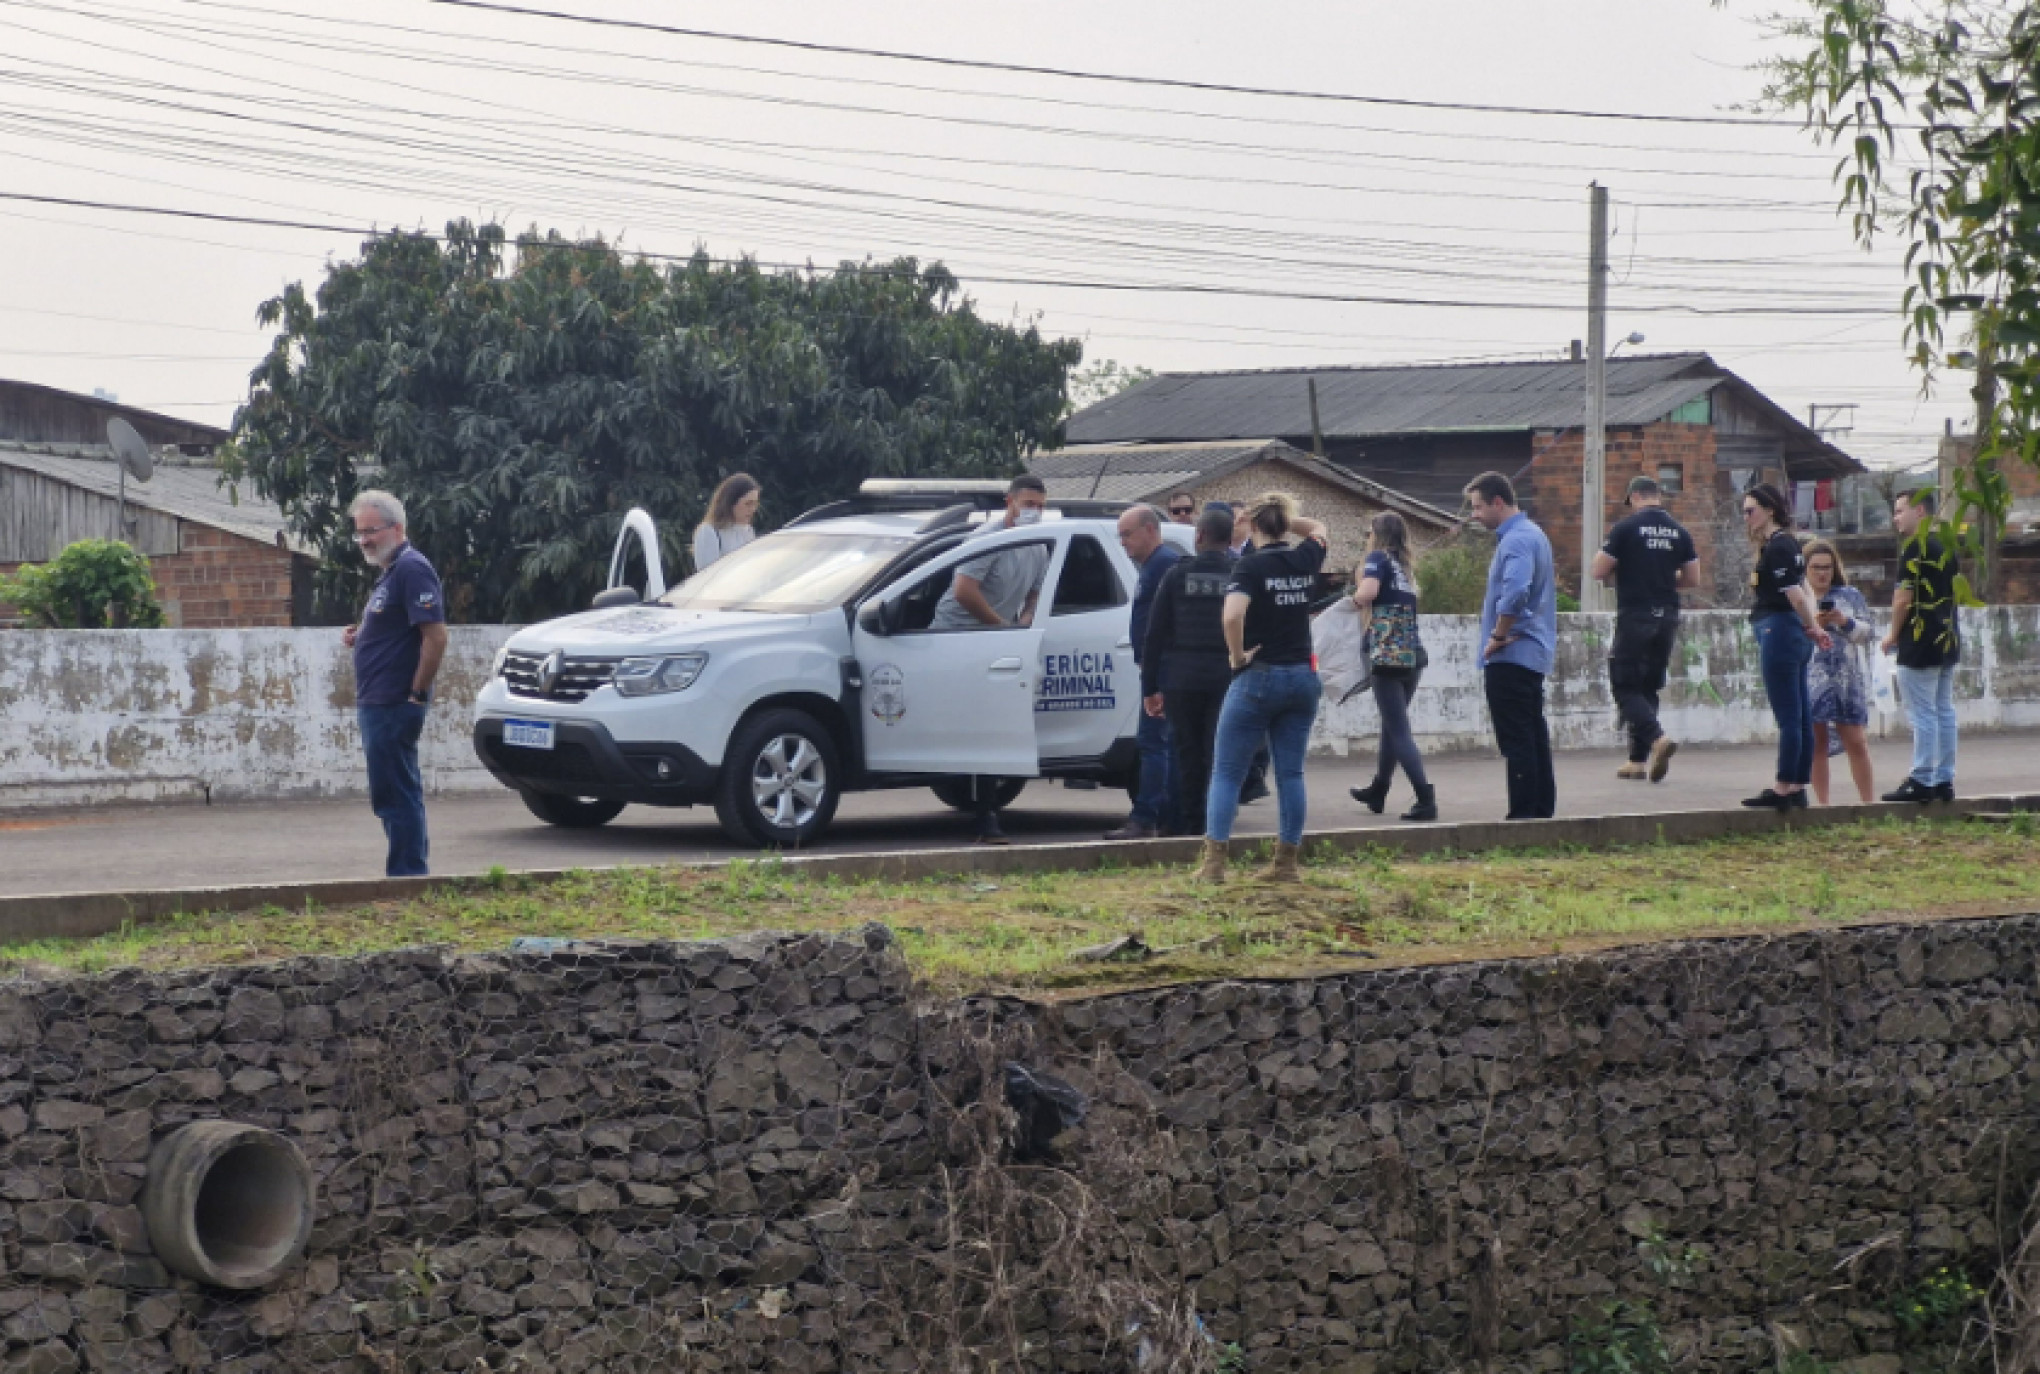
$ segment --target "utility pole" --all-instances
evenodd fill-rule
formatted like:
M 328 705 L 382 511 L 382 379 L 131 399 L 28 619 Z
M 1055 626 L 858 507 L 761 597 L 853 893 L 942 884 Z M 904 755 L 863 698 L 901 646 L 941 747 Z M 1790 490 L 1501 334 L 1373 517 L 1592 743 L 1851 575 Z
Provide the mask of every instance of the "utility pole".
M 1605 504 L 1606 324 L 1608 261 L 1608 193 L 1605 187 L 1593 182 L 1591 190 L 1586 399 L 1583 444 L 1580 604 L 1583 611 L 1603 610 L 1602 588 L 1592 579 L 1592 563 L 1603 541 Z

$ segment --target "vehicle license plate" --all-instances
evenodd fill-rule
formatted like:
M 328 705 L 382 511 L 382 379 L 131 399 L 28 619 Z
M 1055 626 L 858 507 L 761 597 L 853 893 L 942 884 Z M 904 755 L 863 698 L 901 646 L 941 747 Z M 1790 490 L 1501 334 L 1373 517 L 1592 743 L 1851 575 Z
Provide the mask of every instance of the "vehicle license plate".
M 554 723 L 507 719 L 503 723 L 503 740 L 506 745 L 533 749 L 550 750 L 554 748 Z

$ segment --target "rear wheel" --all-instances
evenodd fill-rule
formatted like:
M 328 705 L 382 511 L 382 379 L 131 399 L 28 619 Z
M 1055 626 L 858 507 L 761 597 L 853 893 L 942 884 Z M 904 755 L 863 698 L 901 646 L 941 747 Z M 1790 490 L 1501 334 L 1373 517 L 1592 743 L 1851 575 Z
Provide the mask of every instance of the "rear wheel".
M 992 810 L 1000 810 L 1011 804 L 1025 788 L 1028 779 L 961 776 L 944 779 L 930 786 L 938 800 L 959 811 L 974 813 L 981 804 L 980 798 L 989 800 Z M 973 797 L 973 781 L 976 785 L 977 797 Z
M 625 809 L 626 802 L 591 798 L 579 798 L 522 790 L 520 795 L 524 803 L 534 816 L 554 826 L 573 829 L 594 828 L 607 824 Z
M 810 715 L 795 709 L 767 710 L 741 724 L 726 751 L 716 797 L 717 816 L 727 834 L 738 843 L 767 848 L 796 849 L 810 844 L 832 820 L 840 800 L 842 771 L 834 736 Z

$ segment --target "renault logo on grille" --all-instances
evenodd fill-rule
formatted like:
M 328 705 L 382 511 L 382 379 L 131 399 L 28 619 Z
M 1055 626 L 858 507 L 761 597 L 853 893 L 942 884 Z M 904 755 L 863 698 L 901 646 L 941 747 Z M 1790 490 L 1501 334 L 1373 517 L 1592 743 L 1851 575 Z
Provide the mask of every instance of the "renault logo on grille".
M 563 651 L 555 650 L 542 661 L 536 672 L 536 685 L 540 695 L 550 697 L 563 671 L 564 661 Z

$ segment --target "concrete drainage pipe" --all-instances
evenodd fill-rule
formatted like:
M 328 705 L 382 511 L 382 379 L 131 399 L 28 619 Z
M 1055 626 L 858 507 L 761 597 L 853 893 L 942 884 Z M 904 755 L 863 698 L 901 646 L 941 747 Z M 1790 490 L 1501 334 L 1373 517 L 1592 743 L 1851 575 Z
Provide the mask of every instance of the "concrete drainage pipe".
M 186 1124 L 159 1142 L 151 1153 L 141 1208 L 158 1261 L 178 1274 L 224 1289 L 258 1289 L 273 1283 L 304 1251 L 313 1221 L 313 1185 L 310 1169 L 296 1146 L 279 1134 L 253 1126 L 217 1120 Z

